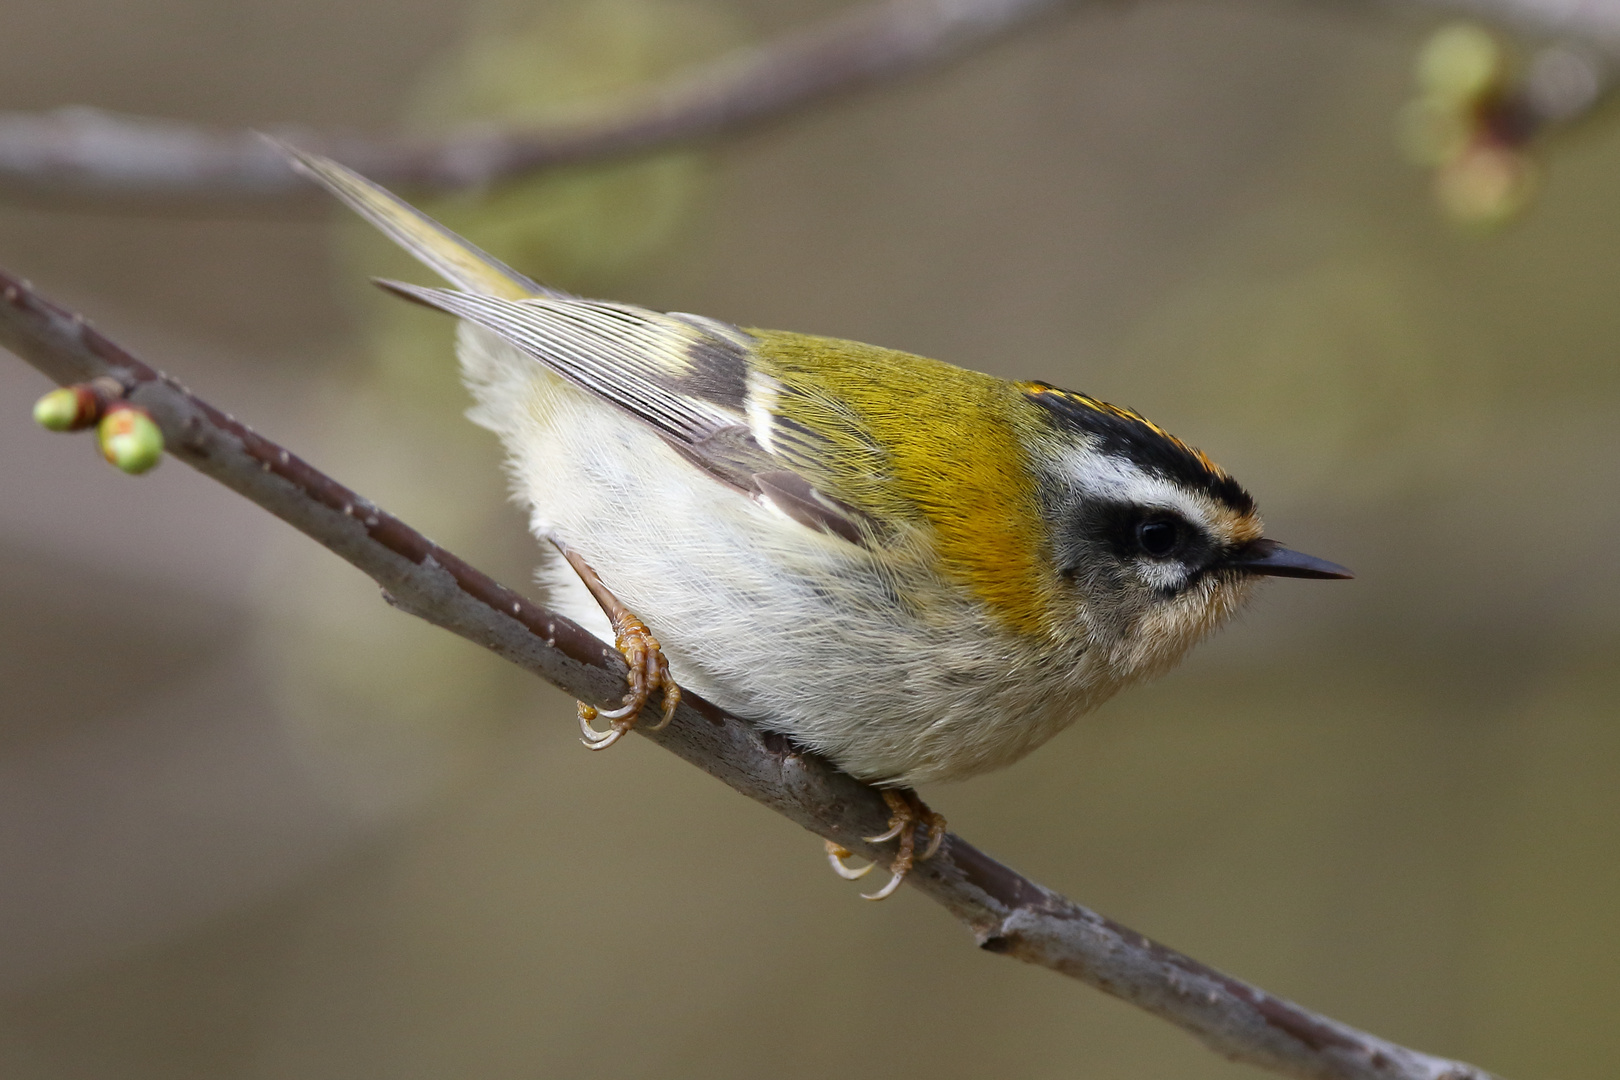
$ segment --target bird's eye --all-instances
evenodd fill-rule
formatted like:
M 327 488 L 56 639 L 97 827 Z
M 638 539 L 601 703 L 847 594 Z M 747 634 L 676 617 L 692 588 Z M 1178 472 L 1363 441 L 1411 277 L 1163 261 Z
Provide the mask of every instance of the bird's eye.
M 1146 521 L 1137 526 L 1136 534 L 1138 543 L 1143 552 L 1154 558 L 1163 558 L 1171 554 L 1178 546 L 1182 538 L 1181 530 L 1177 522 L 1159 519 Z

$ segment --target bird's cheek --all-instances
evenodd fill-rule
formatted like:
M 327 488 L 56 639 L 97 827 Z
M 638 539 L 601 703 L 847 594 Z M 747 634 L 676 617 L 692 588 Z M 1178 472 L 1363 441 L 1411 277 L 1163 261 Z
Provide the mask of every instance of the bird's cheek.
M 1186 632 L 1191 642 L 1195 642 L 1224 624 L 1241 609 L 1254 595 L 1258 584 L 1256 579 L 1247 575 L 1235 576 L 1214 573 L 1200 583 L 1200 587 L 1189 591 L 1187 598 L 1190 602 L 1185 610 Z
M 1212 615 L 1219 621 L 1234 614 L 1254 598 L 1262 584 L 1262 579 L 1250 574 L 1241 574 L 1234 576 L 1222 575 L 1216 579 L 1212 607 Z
M 1139 618 L 1134 636 L 1140 656 L 1138 662 L 1150 671 L 1161 671 L 1177 662 L 1187 651 L 1234 614 L 1252 589 L 1251 582 L 1206 579 L 1169 601 L 1155 606 Z
M 1164 562 L 1143 560 L 1135 564 L 1135 572 L 1142 585 L 1155 593 L 1166 596 L 1171 596 L 1179 592 L 1187 582 L 1188 570 L 1179 563 L 1171 561 Z
M 1175 665 L 1199 636 L 1195 628 L 1196 619 L 1190 619 L 1187 612 L 1161 607 L 1143 613 L 1128 633 L 1118 640 L 1112 652 L 1112 664 L 1118 677 L 1126 684 L 1155 676 Z

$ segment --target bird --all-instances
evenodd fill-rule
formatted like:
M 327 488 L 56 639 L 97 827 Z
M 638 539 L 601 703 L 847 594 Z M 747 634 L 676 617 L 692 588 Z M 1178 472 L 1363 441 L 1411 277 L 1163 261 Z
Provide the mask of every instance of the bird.
M 880 787 L 891 814 L 888 830 L 868 840 L 898 842 L 889 883 L 866 898 L 883 899 L 940 846 L 945 821 L 915 794 L 916 785 L 969 778 L 1013 763 L 1124 688 L 1165 671 L 1248 602 L 1262 577 L 1349 579 L 1350 571 L 1267 538 L 1253 496 L 1207 456 L 1134 411 L 1039 381 L 1007 380 L 904 352 L 829 337 L 742 327 L 704 316 L 579 297 L 528 279 L 368 179 L 331 160 L 285 147 L 295 165 L 445 280 L 447 288 L 378 281 L 398 296 L 457 317 L 460 372 L 474 402 L 467 415 L 501 438 L 513 491 L 543 548 L 537 577 L 553 607 L 617 646 L 630 667 L 624 704 L 611 711 L 580 705 L 581 738 L 595 750 L 614 745 L 659 692 L 667 724 L 684 688 Z M 828 858 L 841 877 L 861 877 L 847 850 L 828 840 Z

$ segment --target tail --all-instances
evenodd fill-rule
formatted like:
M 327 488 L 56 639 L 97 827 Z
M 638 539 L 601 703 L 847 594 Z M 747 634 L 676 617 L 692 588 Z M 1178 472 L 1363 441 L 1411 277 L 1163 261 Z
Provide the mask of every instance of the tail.
M 515 300 L 538 296 L 565 298 L 569 295 L 544 286 L 500 262 L 380 186 L 332 160 L 305 152 L 271 139 L 291 158 L 293 167 L 319 183 L 429 268 L 458 288 L 468 292 Z

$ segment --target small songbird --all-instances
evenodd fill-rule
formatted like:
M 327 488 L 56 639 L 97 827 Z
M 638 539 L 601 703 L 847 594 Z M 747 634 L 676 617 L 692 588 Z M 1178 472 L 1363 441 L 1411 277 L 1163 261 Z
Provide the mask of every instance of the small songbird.
M 631 727 L 650 696 L 662 689 L 666 723 L 682 686 L 884 788 L 897 855 L 884 896 L 941 841 L 943 822 L 908 789 L 918 783 L 965 778 L 1010 764 L 1128 685 L 1166 670 L 1247 600 L 1260 576 L 1350 578 L 1348 570 L 1265 539 L 1253 498 L 1213 461 L 1133 411 L 1042 383 L 1008 381 L 902 352 L 841 340 L 735 326 L 705 317 L 575 297 L 541 285 L 502 264 L 371 182 L 330 161 L 291 151 L 299 167 L 454 286 L 453 290 L 380 282 L 398 294 L 460 318 L 459 363 L 476 403 L 469 415 L 503 440 L 516 495 L 528 507 L 533 534 L 553 546 L 539 574 L 555 608 L 618 645 L 631 667 L 630 694 L 613 713 L 580 707 L 586 745 L 605 748 Z M 842 860 L 849 853 L 828 844 L 835 870 L 858 877 Z

